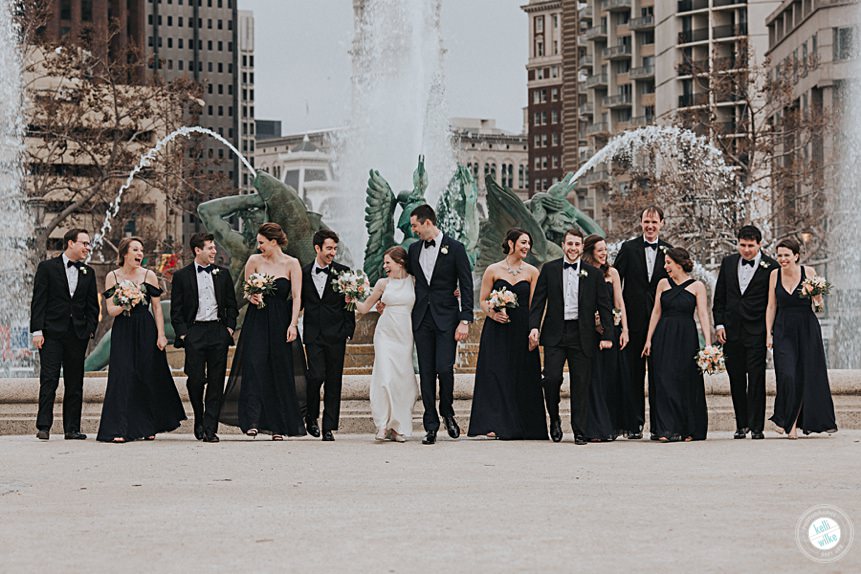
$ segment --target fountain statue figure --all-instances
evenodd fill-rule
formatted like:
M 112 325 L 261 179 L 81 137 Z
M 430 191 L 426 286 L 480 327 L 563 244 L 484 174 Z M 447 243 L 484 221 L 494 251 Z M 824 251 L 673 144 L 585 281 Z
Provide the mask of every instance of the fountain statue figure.
M 469 169 L 459 164 L 449 184 L 440 199 L 438 211 L 439 227 L 446 234 L 464 244 L 471 264 L 475 265 L 477 260 L 480 225 L 480 218 L 478 210 L 478 189 L 477 184 Z

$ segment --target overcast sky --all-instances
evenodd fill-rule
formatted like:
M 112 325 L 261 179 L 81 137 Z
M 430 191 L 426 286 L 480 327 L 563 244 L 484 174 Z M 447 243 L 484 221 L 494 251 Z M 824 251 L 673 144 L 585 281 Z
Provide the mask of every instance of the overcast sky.
M 281 119 L 284 134 L 346 125 L 349 115 L 351 69 L 348 51 L 353 37 L 352 0 L 239 0 L 239 9 L 253 11 L 255 19 L 255 114 L 257 119 Z M 527 93 L 525 67 L 528 55 L 527 16 L 519 7 L 527 0 L 442 0 L 444 44 L 447 49 L 446 70 L 448 107 L 452 117 L 475 117 L 496 119 L 498 127 L 520 133 Z

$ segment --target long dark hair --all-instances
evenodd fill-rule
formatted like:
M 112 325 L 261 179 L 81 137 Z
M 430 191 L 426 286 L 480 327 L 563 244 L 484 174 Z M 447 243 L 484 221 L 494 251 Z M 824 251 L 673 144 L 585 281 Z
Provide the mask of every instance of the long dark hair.
M 585 263 L 601 269 L 605 277 L 609 276 L 609 272 L 610 266 L 608 261 L 603 264 L 599 264 L 594 252 L 598 242 L 606 241 L 605 238 L 597 234 L 589 234 L 584 240 L 584 245 L 581 258 Z

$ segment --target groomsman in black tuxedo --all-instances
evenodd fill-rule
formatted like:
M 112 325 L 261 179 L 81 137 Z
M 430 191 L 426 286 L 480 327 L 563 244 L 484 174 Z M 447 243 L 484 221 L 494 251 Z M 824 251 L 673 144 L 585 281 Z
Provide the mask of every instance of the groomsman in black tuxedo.
M 595 353 L 612 347 L 611 335 L 613 331 L 612 302 L 604 285 L 604 272 L 581 261 L 580 257 L 583 247 L 583 235 L 579 230 L 571 229 L 565 233 L 562 245 L 564 257 L 544 264 L 537 281 L 530 308 L 530 346 L 534 348 L 540 343 L 544 348 L 544 387 L 546 407 L 550 418 L 550 436 L 555 443 L 561 441 L 563 436 L 559 412 L 560 392 L 563 380 L 563 370 L 566 360 L 569 367 L 572 428 L 575 435 L 575 444 L 582 445 L 588 444 L 582 435 L 587 422 L 592 360 Z M 600 340 L 595 326 L 596 311 L 604 328 Z
M 412 313 L 412 325 L 418 358 L 421 394 L 424 408 L 423 424 L 427 434 L 422 442 L 427 445 L 435 444 L 441 414 L 450 438 L 458 438 L 461 430 L 455 420 L 453 407 L 454 369 L 458 342 L 466 340 L 473 317 L 473 289 L 472 270 L 464 245 L 443 233 L 436 225 L 436 214 L 429 205 L 420 205 L 410 214 L 411 230 L 420 239 L 408 247 L 408 272 L 415 277 L 415 302 Z M 439 413 L 436 406 L 437 377 L 439 381 Z M 458 289 L 460 293 L 460 304 L 455 294 Z
M 645 417 L 644 388 L 646 360 L 642 355 L 654 302 L 658 281 L 668 276 L 664 266 L 664 250 L 672 246 L 659 238 L 664 219 L 663 209 L 656 206 L 649 206 L 641 213 L 641 226 L 643 235 L 624 242 L 617 255 L 614 264 L 623 282 L 623 298 L 625 303 L 630 337 L 625 351 L 630 369 L 630 389 L 624 389 L 622 429 L 629 439 L 641 439 Z M 650 429 L 654 428 L 652 403 L 653 393 L 651 387 L 649 391 L 650 411 Z
M 48 441 L 53 421 L 53 407 L 62 367 L 64 384 L 63 419 L 64 435 L 66 440 L 84 440 L 87 436 L 80 432 L 83 395 L 84 362 L 87 346 L 95 331 L 99 320 L 99 307 L 95 271 L 84 263 L 89 253 L 91 244 L 87 230 L 75 228 L 68 231 L 63 237 L 64 251 L 60 256 L 42 262 L 38 265 L 34 280 L 30 326 L 34 346 L 40 351 L 40 387 L 37 420 L 37 438 Z
M 750 430 L 752 439 L 764 439 L 765 402 L 766 336 L 765 315 L 768 301 L 770 272 L 777 267 L 777 262 L 761 252 L 762 233 L 759 229 L 751 225 L 741 227 L 737 235 L 737 253 L 725 257 L 722 262 L 715 289 L 713 309 L 717 341 L 724 345 L 726 367 L 729 376 L 737 429 L 733 438 L 744 439 Z
M 212 234 L 197 233 L 191 237 L 190 246 L 194 254 L 193 262 L 174 273 L 171 294 L 171 319 L 176 335 L 174 346 L 185 349 L 185 370 L 187 377 L 187 389 L 194 413 L 194 433 L 196 438 L 205 442 L 219 443 L 217 432 L 220 409 L 224 388 L 228 349 L 232 345 L 238 311 L 233 282 L 229 269 L 215 264 L 217 249 Z
M 346 309 L 345 295 L 335 292 L 332 285 L 336 275 L 349 269 L 335 261 L 339 240 L 338 234 L 330 230 L 318 230 L 313 237 L 313 243 L 316 254 L 314 261 L 303 268 L 302 303 L 304 309 L 303 334 L 308 360 L 308 386 L 307 409 L 305 422 L 307 431 L 311 436 L 320 437 L 321 431 L 317 421 L 320 412 L 321 388 L 324 394 L 322 441 L 334 441 L 333 431 L 338 430 L 343 372 L 347 340 L 353 337 L 355 326 L 355 312 Z

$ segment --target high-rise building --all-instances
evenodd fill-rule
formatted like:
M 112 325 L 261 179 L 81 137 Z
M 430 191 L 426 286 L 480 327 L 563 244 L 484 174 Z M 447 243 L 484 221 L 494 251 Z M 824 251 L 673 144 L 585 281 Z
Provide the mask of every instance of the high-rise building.
M 239 83 L 240 112 L 239 123 L 239 134 L 238 141 L 242 144 L 237 146 L 254 166 L 256 129 L 254 113 L 255 102 L 254 93 L 254 21 L 253 12 L 242 9 L 239 13 L 239 32 L 238 36 L 239 56 L 239 72 L 237 76 Z M 246 194 L 253 191 L 252 181 L 253 175 L 243 168 L 240 180 L 240 187 Z
M 529 34 L 530 42 L 527 72 L 528 105 L 527 109 L 529 173 L 528 177 L 529 195 L 546 190 L 563 176 L 562 153 L 563 120 L 562 27 L 562 0 L 532 0 L 521 7 L 529 18 Z

